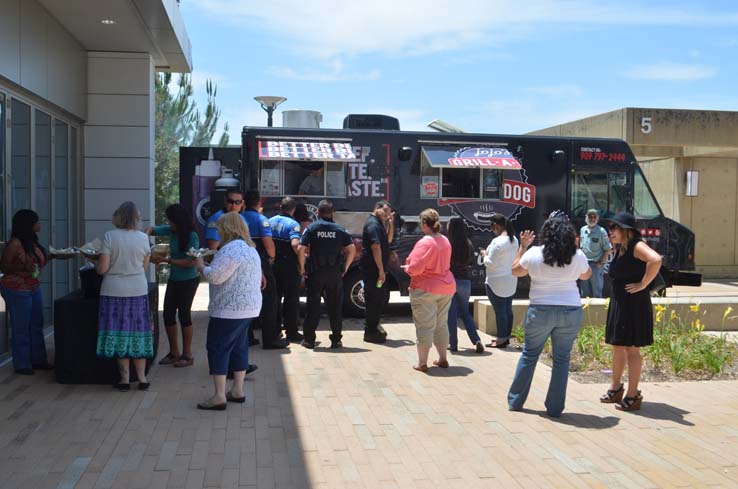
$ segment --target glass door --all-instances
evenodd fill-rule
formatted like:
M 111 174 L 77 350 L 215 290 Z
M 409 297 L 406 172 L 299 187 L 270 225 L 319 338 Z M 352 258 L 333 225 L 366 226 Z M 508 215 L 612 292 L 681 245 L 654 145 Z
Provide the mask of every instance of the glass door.
M 34 203 L 33 209 L 39 214 L 41 229 L 38 237 L 41 244 L 47 248 L 52 242 L 52 231 L 51 227 L 52 219 L 51 193 L 52 169 L 52 121 L 51 116 L 35 108 L 34 113 L 34 144 L 35 154 L 34 163 L 31 168 L 31 173 L 33 184 L 31 192 Z M 53 278 L 52 273 L 52 267 L 46 265 L 41 272 L 41 289 L 43 297 L 44 311 L 44 321 L 47 325 L 52 322 L 52 307 L 54 295 L 52 289 Z
M 54 128 L 53 193 L 54 205 L 52 211 L 53 220 L 51 245 L 57 248 L 67 248 L 74 244 L 70 241 L 69 190 L 69 175 L 70 161 L 69 152 L 70 148 L 69 133 L 69 127 L 65 122 L 55 119 Z M 68 294 L 70 290 L 69 282 L 71 261 L 65 260 L 55 260 L 53 264 L 54 286 L 54 297 L 58 298 Z

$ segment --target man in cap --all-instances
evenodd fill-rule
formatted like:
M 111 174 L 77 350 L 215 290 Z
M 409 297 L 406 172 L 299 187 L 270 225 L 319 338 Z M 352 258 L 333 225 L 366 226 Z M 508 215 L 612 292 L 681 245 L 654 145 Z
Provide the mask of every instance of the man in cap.
M 579 246 L 587 258 L 593 275 L 587 280 L 580 281 L 581 293 L 582 297 L 589 297 L 598 298 L 602 297 L 604 270 L 604 266 L 607 262 L 612 248 L 607 231 L 602 227 L 598 225 L 599 214 L 596 209 L 589 209 L 586 215 L 586 225 L 580 229 L 579 240 Z

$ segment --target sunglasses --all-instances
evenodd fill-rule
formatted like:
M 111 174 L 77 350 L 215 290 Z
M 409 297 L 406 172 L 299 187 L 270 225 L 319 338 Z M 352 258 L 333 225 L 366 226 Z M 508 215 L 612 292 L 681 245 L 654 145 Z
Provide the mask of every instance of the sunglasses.
M 235 205 L 239 205 L 243 203 L 243 200 L 240 200 L 226 199 L 227 203 L 230 204 Z

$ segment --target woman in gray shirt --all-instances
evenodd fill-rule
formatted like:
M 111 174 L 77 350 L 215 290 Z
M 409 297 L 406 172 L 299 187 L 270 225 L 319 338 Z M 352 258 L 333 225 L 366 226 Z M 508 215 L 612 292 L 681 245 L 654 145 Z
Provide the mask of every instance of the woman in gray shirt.
M 97 266 L 97 273 L 103 275 L 101 291 L 98 330 L 97 353 L 100 357 L 117 359 L 121 380 L 112 387 L 125 391 L 130 389 L 129 365 L 132 358 L 139 382 L 139 390 L 147 390 L 150 385 L 147 380 L 145 371 L 146 359 L 153 357 L 152 329 L 148 297 L 148 287 L 145 271 L 149 264 L 150 252 L 148 236 L 137 229 L 141 215 L 133 202 L 125 202 L 114 212 L 112 222 L 117 229 L 106 232 Z

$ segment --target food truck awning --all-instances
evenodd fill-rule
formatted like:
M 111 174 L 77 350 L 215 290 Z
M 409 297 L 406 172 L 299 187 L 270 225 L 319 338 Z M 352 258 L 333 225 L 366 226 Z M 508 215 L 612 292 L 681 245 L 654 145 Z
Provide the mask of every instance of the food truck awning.
M 508 149 L 501 147 L 470 147 L 448 146 L 423 146 L 422 149 L 424 156 L 432 167 L 449 168 L 485 168 L 507 170 L 520 170 L 522 167 L 519 161 L 512 155 Z
M 350 143 L 346 142 L 314 141 L 290 141 L 258 140 L 258 152 L 260 160 L 297 161 L 336 161 L 340 162 L 353 161 L 358 159 Z

